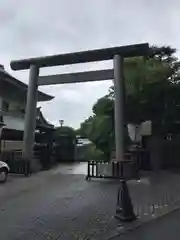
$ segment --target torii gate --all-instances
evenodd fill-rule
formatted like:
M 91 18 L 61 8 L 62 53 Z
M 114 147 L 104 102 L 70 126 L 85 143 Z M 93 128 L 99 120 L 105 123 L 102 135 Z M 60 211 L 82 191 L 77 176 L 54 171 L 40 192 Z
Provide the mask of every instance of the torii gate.
M 124 58 L 139 56 L 149 56 L 149 46 L 147 42 L 143 44 L 132 45 L 110 48 L 79 52 L 57 55 L 35 58 L 25 59 L 23 60 L 11 61 L 10 65 L 13 70 L 21 70 L 30 69 L 28 91 L 27 96 L 27 100 L 25 120 L 24 136 L 23 141 L 23 158 L 26 160 L 31 160 L 34 141 L 36 118 L 36 114 L 37 94 L 38 86 L 42 85 L 63 84 L 68 83 L 72 83 L 96 81 L 108 80 L 112 79 L 114 80 L 115 98 L 115 131 L 116 153 L 116 160 L 119 161 L 123 160 L 124 152 L 124 138 L 123 134 L 124 122 L 124 100 L 125 90 L 124 85 L 123 66 Z M 46 76 L 39 76 L 39 69 L 43 67 L 50 67 L 55 66 L 99 61 L 110 60 L 113 59 L 114 69 L 101 70 L 97 71 L 83 72 Z

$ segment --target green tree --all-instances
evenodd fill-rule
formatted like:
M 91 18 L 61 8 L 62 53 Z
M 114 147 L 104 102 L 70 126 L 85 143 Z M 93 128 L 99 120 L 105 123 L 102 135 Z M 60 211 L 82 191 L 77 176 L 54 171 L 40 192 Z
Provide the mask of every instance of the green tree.
M 173 125 L 175 120 L 180 120 L 179 105 L 180 107 L 180 96 L 179 92 L 180 86 L 180 76 L 179 71 L 180 67 L 180 63 L 174 55 L 176 50 L 169 47 L 158 48 L 159 52 L 155 54 L 146 59 L 142 57 L 126 59 L 124 64 L 125 86 L 126 91 L 125 112 L 125 124 L 132 123 L 139 123 L 146 120 L 152 120 L 155 132 L 166 132 L 172 130 Z M 81 124 L 81 130 L 82 134 L 91 140 L 97 148 L 104 152 L 106 158 L 109 158 L 110 152 L 114 145 L 114 99 L 114 87 L 112 86 L 109 91 L 109 94 L 98 100 L 93 107 L 93 115 Z M 125 126 L 125 144 L 128 144 L 129 140 L 127 134 L 127 129 Z M 156 47 L 152 46 L 152 53 Z
M 110 97 L 106 96 L 102 98 L 101 98 L 94 104 L 93 109 L 93 116 L 91 116 L 81 124 L 81 136 L 84 136 L 88 138 L 95 145 L 97 149 L 101 150 L 104 154 L 104 159 L 109 161 L 111 152 L 115 147 L 115 142 L 114 121 L 114 100 L 109 98 Z M 127 132 L 127 128 L 125 128 L 125 144 L 129 143 L 129 138 Z
M 57 127 L 55 130 L 55 135 L 56 137 L 60 136 L 67 135 L 73 138 L 77 137 L 76 136 L 76 132 L 72 127 L 66 126 L 59 126 L 61 127 Z
M 159 53 L 152 56 L 148 59 L 141 58 L 130 58 L 125 61 L 125 74 L 126 96 L 126 110 L 125 114 L 126 118 L 126 122 L 139 123 L 146 120 L 152 120 L 156 130 L 162 130 L 162 125 L 165 128 L 172 123 L 173 123 L 172 119 L 173 115 L 176 119 L 178 116 L 179 94 L 179 85 L 180 75 L 179 71 L 180 67 L 180 63 L 174 55 L 175 49 L 168 47 L 159 48 Z M 114 97 L 114 87 L 111 87 L 109 95 L 113 100 Z
M 113 126 L 112 122 L 112 118 L 108 116 L 104 115 L 93 115 L 95 116 L 91 117 L 81 124 L 82 135 L 88 138 L 89 140 L 93 142 L 97 149 L 101 150 L 104 154 L 104 158 L 109 159 L 110 151 L 114 144 L 114 140 L 113 131 L 114 133 L 112 126 Z

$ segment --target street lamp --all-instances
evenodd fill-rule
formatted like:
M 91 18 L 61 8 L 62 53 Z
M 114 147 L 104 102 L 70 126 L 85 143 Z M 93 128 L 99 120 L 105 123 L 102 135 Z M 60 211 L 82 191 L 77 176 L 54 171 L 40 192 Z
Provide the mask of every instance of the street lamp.
M 64 123 L 64 120 L 59 120 L 60 126 L 62 127 Z

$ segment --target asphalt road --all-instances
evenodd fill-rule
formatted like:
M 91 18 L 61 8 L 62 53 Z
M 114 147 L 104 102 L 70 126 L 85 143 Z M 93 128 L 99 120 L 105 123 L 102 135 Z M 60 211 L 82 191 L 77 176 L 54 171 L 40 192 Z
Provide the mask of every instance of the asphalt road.
M 57 170 L 50 174 L 48 172 L 44 175 L 38 177 L 34 176 L 30 178 L 23 180 L 23 178 L 19 180 L 13 179 L 6 184 L 0 187 L 0 239 L 5 240 L 19 240 L 23 239 L 30 240 L 40 240 L 49 239 L 53 240 L 62 239 L 79 239 L 105 239 L 106 231 L 111 231 L 118 225 L 117 220 L 115 220 L 113 216 L 115 211 L 117 184 L 99 182 L 99 181 L 86 182 L 84 179 L 84 175 L 78 174 L 71 174 L 71 169 L 64 168 L 62 167 L 61 171 Z M 69 171 L 67 175 L 62 173 L 66 173 L 66 171 Z M 19 185 L 23 185 L 22 189 Z

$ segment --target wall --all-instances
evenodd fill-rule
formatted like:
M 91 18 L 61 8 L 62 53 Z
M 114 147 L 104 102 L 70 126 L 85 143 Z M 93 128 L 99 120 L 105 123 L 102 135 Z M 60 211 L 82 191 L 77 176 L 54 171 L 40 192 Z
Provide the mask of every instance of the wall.
M 9 141 L 7 140 L 3 141 L 2 139 L 1 145 L 1 149 L 2 151 L 17 150 L 22 150 L 23 144 L 23 142 L 21 141 Z
M 19 88 L 14 85 L 11 84 L 7 82 L 1 81 L 0 84 L 0 92 L 1 102 L 2 100 L 2 99 L 10 104 L 10 108 L 15 109 L 20 109 L 25 108 L 25 95 L 23 90 Z
M 0 84 L 0 110 L 4 110 L 3 115 L 3 119 L 6 126 L 5 127 L 5 128 L 21 130 L 24 130 L 24 117 L 22 114 L 21 110 L 24 109 L 25 109 L 25 105 L 24 92 L 20 89 L 14 85 L 11 84 L 7 82 L 1 81 Z M 9 108 L 6 112 L 3 108 L 3 101 L 7 102 L 9 104 Z
M 12 116 L 10 112 L 9 115 L 7 115 L 3 116 L 4 122 L 6 126 L 4 128 L 12 129 L 21 130 L 23 131 L 24 129 L 24 117 L 22 116 L 18 116 L 18 114 L 12 114 Z

